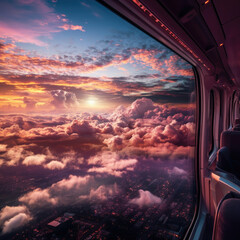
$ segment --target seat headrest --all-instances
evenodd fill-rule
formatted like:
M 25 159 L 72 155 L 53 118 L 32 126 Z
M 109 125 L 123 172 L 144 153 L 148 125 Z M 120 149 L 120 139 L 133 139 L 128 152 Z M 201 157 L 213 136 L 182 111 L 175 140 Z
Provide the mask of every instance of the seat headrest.
M 240 199 L 238 198 L 230 198 L 223 201 L 222 202 L 219 206 L 219 208 L 217 214 L 215 218 L 213 239 L 216 240 L 224 240 L 235 239 L 239 239 L 240 233 L 239 223 L 240 223 L 239 217 L 240 215 Z
M 221 147 L 225 146 L 229 148 L 230 151 L 239 152 L 240 152 L 240 132 L 238 131 L 232 131 L 226 130 L 228 131 L 224 131 L 221 133 L 220 146 Z

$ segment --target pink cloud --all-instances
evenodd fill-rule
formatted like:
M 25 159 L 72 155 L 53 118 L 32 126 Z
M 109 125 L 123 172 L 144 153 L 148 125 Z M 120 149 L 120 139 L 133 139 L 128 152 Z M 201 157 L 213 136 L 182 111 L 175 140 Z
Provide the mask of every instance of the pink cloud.
M 4 223 L 2 231 L 3 235 L 4 234 L 8 233 L 25 225 L 31 220 L 31 217 L 25 213 L 20 213 L 10 219 Z
M 185 175 L 188 173 L 183 169 L 179 168 L 175 166 L 175 167 L 172 168 L 174 169 L 168 170 L 168 173 L 171 175 Z
M 105 138 L 104 143 L 108 145 L 108 148 L 114 151 L 119 150 L 120 150 L 124 147 L 123 143 L 123 139 L 121 137 L 117 136 L 112 136 L 114 137 L 106 139 Z
M 83 29 L 83 26 L 77 25 L 65 24 L 61 26 L 58 27 L 63 29 L 66 30 L 78 30 L 84 32 L 86 31 Z
M 51 197 L 50 192 L 49 194 L 49 189 L 45 189 L 43 190 L 39 188 L 36 189 L 26 194 L 19 198 L 19 201 L 26 204 L 30 206 L 36 206 L 40 207 L 50 205 L 48 204 L 55 205 L 57 204 L 57 198 L 55 198 Z
M 154 204 L 160 204 L 162 201 L 162 199 L 152 194 L 151 192 L 142 190 L 141 188 L 139 191 L 139 197 L 133 199 L 129 201 L 129 203 L 138 205 L 139 207 L 150 206 Z
M 100 186 L 96 189 L 91 189 L 89 195 L 84 196 L 80 196 L 80 199 L 84 199 L 105 201 L 111 197 L 119 193 L 119 190 L 117 184 L 112 185 L 108 186 L 102 185 Z
M 57 161 L 53 160 L 55 161 L 52 161 L 45 165 L 44 167 L 52 170 L 57 169 L 62 169 L 66 166 L 61 162 Z
M 96 155 L 88 159 L 88 164 L 92 164 L 97 166 L 91 167 L 88 171 L 88 172 L 92 172 L 105 173 L 119 177 L 121 177 L 123 173 L 125 173 L 128 171 L 133 171 L 136 164 L 137 164 L 138 160 L 133 158 L 125 159 L 121 159 L 119 155 L 113 152 L 104 152 Z
M 79 176 L 71 175 L 69 177 L 55 183 L 50 186 L 50 187 L 43 189 L 38 188 L 25 194 L 21 197 L 19 199 L 20 202 L 26 204 L 29 208 L 44 207 L 50 207 L 54 205 L 60 206 L 73 203 L 73 201 L 80 202 L 84 200 L 103 201 L 107 200 L 109 198 L 114 196 L 119 193 L 119 189 L 117 184 L 109 185 L 98 185 L 92 176 L 87 175 L 83 177 Z M 18 209 L 11 215 L 16 215 L 22 209 Z
M 142 118 L 147 111 L 152 110 L 155 108 L 153 103 L 152 100 L 145 98 L 140 98 L 142 99 L 138 99 L 131 104 L 131 106 L 126 109 L 125 114 L 127 117 L 134 118 Z
M 192 70 L 190 69 L 184 69 L 177 64 L 182 61 L 183 61 L 179 56 L 175 55 L 168 58 L 163 62 L 159 60 L 158 55 L 163 53 L 161 51 L 157 50 L 137 49 L 135 49 L 132 53 L 132 57 L 141 63 L 152 68 L 152 69 L 160 71 L 166 76 L 177 75 L 188 76 L 192 76 Z
M 90 5 L 86 4 L 85 2 L 81 2 L 82 5 L 88 8 L 90 8 Z
M 50 187 L 51 191 L 58 191 L 56 192 L 63 191 L 68 191 L 74 189 L 78 190 L 81 186 L 82 187 L 87 184 L 92 180 L 92 177 L 88 175 L 87 175 L 83 177 L 72 175 L 70 175 L 68 179 L 64 179 L 54 184 Z
M 46 155 L 40 154 L 36 154 L 38 155 L 34 155 L 28 156 L 24 159 L 22 163 L 25 165 L 40 165 L 46 161 Z
M 30 43 L 35 44 L 41 46 L 46 46 L 47 44 L 43 41 L 38 38 L 43 37 L 41 36 L 49 37 L 51 33 L 54 33 L 59 31 L 57 27 L 58 23 L 57 14 L 55 14 L 53 9 L 48 6 L 44 1 L 40 0 L 34 1 L 18 1 L 18 8 L 16 4 L 8 4 L 4 5 L 9 13 L 9 19 L 5 19 L 5 21 L 0 23 L 0 36 L 4 38 L 10 38 L 18 42 Z M 28 11 L 23 7 L 28 6 Z M 2 9 L 3 12 L 6 9 Z
M 7 144 L 0 144 L 0 152 L 6 152 L 7 150 Z
M 20 206 L 7 206 L 1 209 L 0 214 L 0 225 L 3 225 L 4 222 L 19 214 L 20 213 L 28 213 L 28 210 L 26 206 L 22 205 Z
M 98 129 L 97 129 L 90 125 L 88 121 L 84 120 L 75 120 L 68 126 L 67 131 L 68 134 L 76 133 L 83 137 L 88 137 L 90 135 L 94 135 L 97 131 L 98 133 Z
M 134 101 L 129 107 L 119 107 L 111 114 L 100 115 L 95 113 L 95 115 L 84 113 L 76 115 L 69 115 L 63 118 L 46 116 L 47 119 L 29 116 L 19 117 L 14 116 L 10 118 L 1 117 L 0 134 L 1 138 L 16 138 L 16 146 L 2 146 L 1 164 L 10 165 L 38 165 L 50 169 L 79 168 L 81 164 L 92 164 L 88 172 L 95 172 L 104 173 L 121 177 L 123 173 L 133 170 L 140 157 L 163 160 L 173 160 L 177 161 L 194 157 L 193 156 L 195 141 L 195 127 L 194 118 L 191 118 L 192 113 L 189 109 L 168 107 L 164 105 L 159 105 L 154 103 L 149 99 L 144 98 Z M 37 149 L 29 144 L 34 144 L 40 146 L 45 146 Z M 120 164 L 126 163 L 128 165 L 121 169 Z M 51 153 L 47 152 L 46 147 L 47 145 Z
M 75 94 L 71 92 L 69 92 L 62 90 L 52 90 L 51 93 L 53 100 L 51 103 L 55 108 L 57 110 L 69 108 L 76 108 L 79 104 Z

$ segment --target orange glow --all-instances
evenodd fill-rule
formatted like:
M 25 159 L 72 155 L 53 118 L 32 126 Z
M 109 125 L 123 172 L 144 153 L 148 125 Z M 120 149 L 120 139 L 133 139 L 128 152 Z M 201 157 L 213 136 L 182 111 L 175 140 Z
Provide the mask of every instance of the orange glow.
M 222 43 L 218 45 L 221 46 L 219 47 L 223 46 L 223 43 Z
M 206 4 L 207 4 L 211 1 L 209 0 L 208 0 L 203 3 Z

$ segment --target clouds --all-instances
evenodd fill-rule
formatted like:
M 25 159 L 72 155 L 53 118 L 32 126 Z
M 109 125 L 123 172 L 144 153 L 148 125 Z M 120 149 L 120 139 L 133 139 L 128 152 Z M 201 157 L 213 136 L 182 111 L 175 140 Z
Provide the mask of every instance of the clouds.
M 137 205 L 140 207 L 148 206 L 146 207 L 148 207 L 154 204 L 160 204 L 162 201 L 162 199 L 152 194 L 151 192 L 142 190 L 141 188 L 139 191 L 139 197 L 133 199 L 129 201 L 129 203 Z
M 21 205 L 15 206 L 6 206 L 0 210 L 0 227 L 2 227 L 2 234 L 8 233 L 17 229 L 25 225 L 34 218 L 34 213 L 39 212 L 39 210 L 47 209 L 56 206 L 60 207 L 61 206 L 79 204 L 88 201 L 93 202 L 98 202 L 107 201 L 108 199 L 116 197 L 120 192 L 119 186 L 115 183 L 106 185 L 107 184 L 99 184 L 97 180 L 93 176 L 87 175 L 83 176 L 69 175 L 68 177 L 61 180 L 51 185 L 45 189 L 37 188 L 24 194 L 25 195 L 20 196 L 18 200 Z
M 30 192 L 19 198 L 19 201 L 28 205 L 29 206 L 35 206 L 41 207 L 46 206 L 50 204 L 51 205 L 56 205 L 57 203 L 57 199 L 50 196 L 49 190 L 47 189 L 45 189 L 43 190 L 38 188 Z
M 75 94 L 70 92 L 68 92 L 61 90 L 54 90 L 50 92 L 53 98 L 53 101 L 51 103 L 55 108 L 57 110 L 63 108 L 68 108 L 77 107 L 78 105 L 79 104 Z
M 63 29 L 66 30 L 78 30 L 84 32 L 86 31 L 83 29 L 83 26 L 77 25 L 65 24 L 61 26 L 58 27 Z
M 7 206 L 0 211 L 0 224 L 2 228 L 2 233 L 7 233 L 26 225 L 40 210 L 44 210 L 54 207 L 63 207 L 69 205 L 78 205 L 86 202 L 90 204 L 103 203 L 109 200 L 113 200 L 122 193 L 124 188 L 119 184 L 130 178 L 138 178 L 144 168 L 151 175 L 154 168 L 158 173 L 158 167 L 171 180 L 186 179 L 189 175 L 183 164 L 187 165 L 192 162 L 195 143 L 195 127 L 193 111 L 192 107 L 172 107 L 158 104 L 147 98 L 141 98 L 126 106 L 118 106 L 112 113 L 87 113 L 50 116 L 46 115 L 22 115 L 0 116 L 1 123 L 0 128 L 0 164 L 10 167 L 21 166 L 27 169 L 36 168 L 53 174 L 57 173 L 64 174 L 69 171 L 76 171 L 80 175 L 72 174 L 44 188 L 37 186 L 17 197 L 19 206 L 13 207 Z M 141 185 L 136 185 L 134 192 L 130 192 L 125 204 L 135 205 L 141 208 L 162 205 L 164 197 L 149 189 L 143 190 Z M 65 92 L 56 92 L 59 102 L 66 104 Z
M 101 185 L 99 187 L 97 183 L 93 177 L 89 175 L 82 176 L 84 177 L 73 175 L 69 175 L 69 177 L 57 182 L 53 184 L 49 187 L 45 189 L 38 188 L 25 194 L 19 198 L 19 202 L 26 204 L 29 208 L 33 208 L 57 206 L 72 204 L 87 200 L 98 200 L 105 201 L 110 197 L 119 193 L 118 187 L 116 184 L 110 185 Z
M 23 226 L 29 222 L 32 218 L 26 206 L 22 205 L 18 206 L 7 206 L 1 209 L 0 214 L 0 226 L 2 226 L 2 232 L 3 234 L 8 233 L 18 228 Z
M 57 14 L 55 10 L 44 1 L 42 0 L 38 0 L 36 1 L 14 1 L 13 3 L 3 2 L 1 5 L 1 16 L 0 20 L 1 24 L 0 31 L 0 36 L 4 38 L 10 38 L 17 42 L 29 43 L 34 44 L 40 46 L 47 46 L 48 44 L 41 39 L 44 37 L 50 38 L 54 33 L 61 31 L 60 29 L 69 30 L 79 30 L 83 32 L 85 31 L 82 26 L 78 25 L 66 24 L 61 24 L 68 21 L 65 14 Z
M 76 133 L 83 137 L 87 137 L 88 136 L 96 133 L 97 131 L 97 129 L 96 129 L 90 125 L 88 121 L 84 120 L 80 121 L 76 120 L 74 120 L 67 129 L 67 133 L 69 134 Z
M 28 215 L 24 213 L 19 213 L 19 214 L 10 219 L 4 223 L 2 232 L 3 234 L 8 233 L 14 230 L 23 226 L 31 220 L 31 217 Z
M 20 213 L 26 213 L 28 211 L 26 207 L 26 206 L 21 205 L 23 206 L 7 206 L 1 209 L 0 214 L 0 224 L 2 224 L 7 220 L 8 220 L 17 215 Z
M 0 152 L 6 152 L 7 150 L 7 145 L 5 144 L 0 144 Z
M 112 15 L 94 1 L 85 5 L 81 2 L 71 1 L 67 3 L 41 0 L 33 1 L 24 1 L 12 0 L 11 5 L 8 1 L 4 0 L 1 3 L 0 20 L 1 24 L 0 31 L 0 62 L 2 71 L 0 76 L 1 94 L 0 111 L 17 113 L 30 112 L 52 112 L 58 108 L 61 112 L 78 111 L 78 109 L 87 109 L 88 105 L 84 101 L 89 95 L 96 96 L 99 100 L 99 104 L 93 107 L 94 110 L 110 108 L 119 104 L 124 105 L 142 97 L 147 97 L 162 103 L 188 103 L 190 94 L 194 89 L 194 74 L 190 65 L 161 44 L 119 19 L 114 19 Z M 92 15 L 96 15 L 95 7 L 98 14 L 105 17 L 97 20 Z M 114 32 L 110 29 L 119 29 Z M 81 38 L 82 43 L 78 44 Z
M 140 98 L 142 99 L 138 99 L 132 103 L 130 107 L 127 108 L 126 113 L 125 113 L 128 117 L 137 119 L 138 118 L 143 118 L 145 113 L 154 109 L 155 108 L 152 101 L 150 99 L 144 98 Z
M 174 169 L 169 169 L 168 172 L 170 175 L 181 175 L 179 176 L 184 175 L 188 174 L 187 173 L 185 170 L 175 166 L 175 167 L 172 168 Z
M 162 203 L 164 195 L 157 192 L 144 186 L 139 182 L 147 174 L 147 183 L 156 171 L 159 178 L 159 170 L 171 180 L 183 178 L 186 174 L 184 165 L 191 161 L 195 143 L 194 108 L 188 104 L 190 94 L 194 88 L 193 72 L 191 66 L 159 43 L 118 19 L 113 19 L 112 14 L 99 5 L 97 1 L 82 2 L 78 1 L 11 0 L 11 4 L 4 0 L 0 4 L 0 63 L 1 67 L 0 82 L 0 112 L 5 114 L 0 115 L 0 167 L 17 173 L 24 172 L 27 184 L 18 188 L 24 181 L 13 178 L 17 191 L 13 188 L 12 192 L 16 198 L 13 202 L 19 206 L 3 207 L 0 213 L 0 227 L 3 233 L 9 233 L 27 224 L 47 210 L 55 208 L 59 211 L 69 206 L 77 207 L 87 204 L 94 210 L 96 206 L 103 206 L 113 202 L 121 195 L 116 204 L 119 208 L 121 202 L 128 208 L 135 209 L 134 205 L 141 207 L 154 207 Z M 169 162 L 171 167 L 163 169 Z M 93 19 L 87 15 L 96 15 Z M 162 104 L 168 102 L 169 106 Z
M 5 2 L 1 4 L 1 14 L 0 23 L 1 21 L 0 33 L 1 37 L 7 37 L 19 42 L 30 43 L 35 44 L 41 46 L 46 46 L 46 43 L 39 39 L 39 37 L 44 36 L 49 36 L 50 33 L 53 33 L 58 31 L 56 27 L 58 23 L 57 16 L 51 8 L 47 6 L 45 2 L 40 0 L 35 1 L 15 1 L 15 4 Z
M 70 114 L 64 117 L 42 116 L 14 116 L 5 118 L 0 116 L 1 121 L 0 136 L 3 140 L 0 144 L 0 150 L 1 164 L 11 166 L 23 165 L 30 166 L 37 165 L 52 170 L 59 170 L 67 168 L 74 169 L 85 167 L 91 172 L 113 175 L 120 177 L 125 173 L 133 170 L 140 160 L 147 159 L 154 159 L 160 161 L 166 161 L 171 160 L 176 161 L 185 160 L 193 157 L 195 142 L 195 128 L 194 117 L 192 108 L 183 108 L 169 107 L 165 105 L 159 105 L 146 98 L 136 99 L 130 106 L 118 106 L 113 113 L 98 114 L 84 113 L 76 115 Z M 65 101 L 60 101 L 63 106 L 67 101 L 64 93 L 56 96 Z
M 91 189 L 89 195 L 81 196 L 80 195 L 80 199 L 88 199 L 92 201 L 105 201 L 112 197 L 117 195 L 118 193 L 119 195 L 119 189 L 117 185 L 118 184 L 113 184 L 115 185 L 106 186 L 102 185 L 100 186 L 96 189 Z
M 24 159 L 22 163 L 26 165 L 40 165 L 46 161 L 46 155 L 40 154 L 36 154 L 38 155 L 34 155 L 28 156 Z
M 115 153 L 109 152 L 104 152 L 96 155 L 90 158 L 89 157 L 88 164 L 94 165 L 87 172 L 103 173 L 112 175 L 117 177 L 121 177 L 122 175 L 128 171 L 133 171 L 138 161 L 138 160 L 133 158 L 121 159 L 119 155 Z
M 185 103 L 189 101 L 191 92 L 194 90 L 194 83 L 193 74 L 191 68 L 187 66 L 177 57 L 171 58 L 171 64 L 164 65 L 165 61 L 161 60 L 161 56 L 165 50 L 159 49 L 144 49 L 144 54 L 154 55 L 155 66 L 159 66 L 158 71 L 162 74 L 156 73 L 142 74 L 133 73 L 123 76 L 112 77 L 103 75 L 96 74 L 101 70 L 103 72 L 128 65 L 134 64 L 150 66 L 148 63 L 149 60 L 140 54 L 141 58 L 136 58 L 142 50 L 137 48 L 117 50 L 107 47 L 100 49 L 94 47 L 90 47 L 80 54 L 70 55 L 66 54 L 63 56 L 55 55 L 46 57 L 44 56 L 34 56 L 26 54 L 23 49 L 19 49 L 16 45 L 3 42 L 1 49 L 1 55 L 0 59 L 1 67 L 5 70 L 5 74 L 1 76 L 4 80 L 4 88 L 8 90 L 3 93 L 9 96 L 2 104 L 2 110 L 9 111 L 8 105 L 12 106 L 12 111 L 22 111 L 26 110 L 35 111 L 51 111 L 53 107 L 67 111 L 68 107 L 76 109 L 80 102 L 83 103 L 84 97 L 93 93 L 98 95 L 102 100 L 116 99 L 121 102 L 129 102 L 140 97 L 149 96 L 153 99 L 157 99 L 162 102 L 174 102 Z M 187 73 L 182 74 L 182 71 Z M 118 102 L 114 100 L 113 103 Z

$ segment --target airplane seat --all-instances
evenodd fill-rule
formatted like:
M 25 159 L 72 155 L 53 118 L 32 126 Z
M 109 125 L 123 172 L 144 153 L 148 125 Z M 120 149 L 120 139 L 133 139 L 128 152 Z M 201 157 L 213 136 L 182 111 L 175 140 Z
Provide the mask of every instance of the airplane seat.
M 236 193 L 232 192 L 230 192 L 221 200 L 216 211 L 214 223 L 212 240 L 229 240 L 240 239 L 240 226 L 239 228 L 240 222 L 240 195 Z
M 216 170 L 220 169 L 221 170 L 226 171 L 233 174 L 238 178 L 240 178 L 240 132 L 238 131 L 229 131 L 229 130 L 221 133 L 220 146 L 221 147 L 218 151 L 217 155 L 217 159 Z

